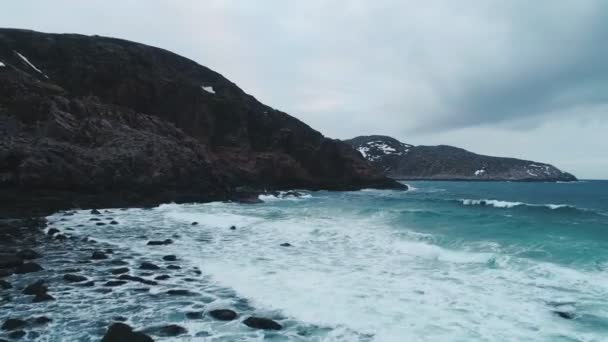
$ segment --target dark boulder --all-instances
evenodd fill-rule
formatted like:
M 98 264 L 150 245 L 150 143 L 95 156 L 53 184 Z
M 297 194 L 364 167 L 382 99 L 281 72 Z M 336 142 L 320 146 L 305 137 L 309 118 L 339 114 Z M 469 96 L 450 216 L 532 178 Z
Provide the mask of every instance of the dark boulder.
M 219 309 L 215 310 L 212 310 L 208 312 L 210 316 L 218 320 L 226 321 L 230 321 L 236 319 L 237 317 L 237 313 L 231 310 L 227 309 Z
M 164 255 L 162 259 L 166 261 L 176 261 L 177 259 L 178 258 L 174 255 L 166 255 L 165 257 Z
M 139 282 L 148 285 L 157 285 L 158 283 L 154 281 L 148 280 L 140 277 L 128 275 L 126 274 L 122 274 L 122 275 L 118 277 L 121 280 L 125 280 Z
M 283 243 L 279 245 L 282 247 L 289 247 L 293 246 L 289 243 Z
M 0 255 L 0 269 L 4 269 L 13 268 L 19 266 L 23 264 L 23 259 L 17 256 L 13 255 L 2 254 L 4 255 Z
M 67 236 L 63 234 L 56 234 L 54 237 L 54 239 L 58 240 L 63 241 L 67 239 Z
M 22 293 L 26 295 L 34 295 L 43 294 L 48 292 L 48 287 L 45 282 L 44 280 L 39 280 L 27 286 L 23 289 Z
M 25 336 L 26 334 L 26 332 L 22 330 L 15 330 L 17 331 L 13 331 L 8 334 L 8 337 L 12 339 L 19 339 Z
M 19 274 L 31 273 L 41 271 L 44 269 L 38 264 L 33 262 L 28 262 L 30 263 L 25 263 L 21 265 L 19 265 L 15 270 L 15 274 Z
M 3 324 L 1 328 L 2 330 L 13 331 L 11 330 L 16 330 L 22 328 L 26 326 L 26 322 L 23 320 L 19 319 L 9 318 Z
M 124 322 L 128 320 L 126 317 L 122 316 L 116 316 L 111 319 L 118 322 Z
M 110 270 L 110 273 L 114 275 L 120 274 L 127 273 L 129 272 L 129 268 L 125 267 L 120 267 L 122 268 L 117 268 Z
M 192 222 L 191 225 L 194 226 L 200 224 L 197 222 Z
M 88 279 L 87 277 L 79 275 L 71 274 L 65 274 L 63 277 L 64 280 L 71 283 L 76 282 L 80 282 L 87 281 Z
M 129 265 L 129 263 L 123 260 L 117 259 L 115 259 L 110 261 L 110 264 L 119 266 L 128 265 Z
M 51 236 L 55 234 L 61 232 L 57 229 L 55 228 L 51 228 L 47 231 L 47 235 Z
M 102 222 L 97 222 L 96 225 L 99 226 L 103 226 L 107 224 L 103 222 Z
M 173 337 L 185 334 L 187 334 L 187 330 L 185 328 L 175 324 L 171 324 L 169 325 L 161 326 L 144 329 L 145 332 L 154 335 L 164 337 Z
M 95 284 L 95 282 L 93 281 L 90 281 L 80 284 L 82 286 L 89 287 L 93 287 Z
M 32 320 L 32 325 L 44 325 L 52 321 L 52 319 L 45 316 L 41 316 L 33 319 Z
M 120 280 L 114 280 L 110 281 L 107 281 L 104 285 L 104 286 L 109 287 L 114 287 L 123 285 L 127 283 L 126 281 Z
M 160 267 L 156 265 L 149 262 L 142 262 L 139 268 L 145 270 L 159 270 L 160 268 Z
M 44 294 L 36 294 L 32 301 L 32 303 L 35 303 L 49 301 L 54 301 L 55 299 L 55 298 L 47 293 L 42 293 Z
M 182 269 L 181 268 L 181 267 L 177 265 L 169 265 L 168 264 L 167 269 L 176 270 Z
M 134 332 L 131 327 L 123 323 L 113 323 L 108 329 L 100 342 L 153 342 L 154 340 L 149 336 L 141 332 Z
M 96 217 L 92 217 L 94 218 L 90 218 L 89 221 L 101 221 L 101 219 Z
M 41 257 L 41 254 L 31 249 L 26 249 L 19 251 L 17 254 L 17 256 L 23 259 L 28 260 L 36 259 Z
M 170 276 L 168 275 L 160 275 L 154 278 L 156 280 L 166 280 L 170 278 Z
M 117 225 L 120 224 L 116 221 L 113 220 L 109 223 L 112 225 Z
M 187 290 L 179 289 L 171 289 L 173 290 L 169 290 L 166 292 L 168 295 L 177 296 L 190 296 L 195 295 L 194 293 Z
M 232 225 L 234 226 L 230 226 L 230 230 L 236 230 L 236 226 Z
M 90 214 L 96 215 L 100 215 L 101 213 L 96 209 L 92 209 L 90 212 Z
M 244 320 L 243 323 L 249 327 L 258 329 L 271 330 L 280 330 L 283 328 L 280 324 L 273 320 L 265 318 L 251 316 Z
M 96 260 L 103 260 L 108 258 L 108 257 L 104 252 L 100 251 L 94 251 L 92 254 L 91 259 Z
M 12 285 L 7 281 L 0 279 L 0 289 L 8 289 L 12 288 Z
M 160 241 L 161 240 L 156 240 L 148 241 L 147 245 L 154 246 L 164 245 L 168 245 L 173 243 L 173 240 L 171 239 L 167 239 Z

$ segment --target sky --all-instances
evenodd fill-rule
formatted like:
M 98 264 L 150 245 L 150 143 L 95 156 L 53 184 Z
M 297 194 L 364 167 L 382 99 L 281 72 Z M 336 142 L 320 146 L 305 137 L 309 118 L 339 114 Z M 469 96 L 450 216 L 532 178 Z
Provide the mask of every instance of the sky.
M 87 0 L 20 0 L 3 3 L 0 12 L 0 26 L 31 29 L 45 32 L 93 34 L 123 38 L 164 48 L 189 58 L 220 73 L 265 104 L 289 113 L 330 137 L 343 139 L 361 135 L 384 134 L 415 145 L 449 144 L 484 154 L 515 157 L 550 163 L 583 179 L 608 179 L 608 0 L 525 1 L 473 0 L 366 0 L 334 1 L 164 0 Z

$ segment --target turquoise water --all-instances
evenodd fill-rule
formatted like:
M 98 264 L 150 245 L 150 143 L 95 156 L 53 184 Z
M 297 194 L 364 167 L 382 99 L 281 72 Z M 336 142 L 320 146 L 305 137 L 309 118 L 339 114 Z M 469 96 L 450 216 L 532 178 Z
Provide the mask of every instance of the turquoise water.
M 96 226 L 85 209 L 67 219 L 59 214 L 50 217 L 52 225 L 62 230 L 72 227 L 73 234 L 90 236 L 122 255 L 132 255 L 132 265 L 142 260 L 159 260 L 163 254 L 177 254 L 183 269 L 198 267 L 202 272 L 201 279 L 186 281 L 179 274 L 137 297 L 120 295 L 130 287 L 92 296 L 87 291 L 72 291 L 46 309 L 64 313 L 65 317 L 56 319 L 51 334 L 76 341 L 97 340 L 90 333 L 102 334 L 105 323 L 91 327 L 86 314 L 99 319 L 121 312 L 135 328 L 170 322 L 185 326 L 190 333 L 175 340 L 234 341 L 603 341 L 608 340 L 608 182 L 589 181 L 574 183 L 511 183 L 411 182 L 412 191 L 306 192 L 301 198 L 261 196 L 265 203 L 248 205 L 230 203 L 168 204 L 151 209 L 114 210 L 107 214 L 121 224 L 114 226 Z M 237 321 L 226 323 L 208 319 L 186 320 L 181 311 L 203 309 L 234 308 L 240 315 Z M 252 313 L 276 319 L 286 328 L 279 332 L 253 331 L 239 322 Z M 187 300 L 163 297 L 162 292 L 174 287 L 187 288 L 201 295 Z M 148 239 L 174 238 L 175 244 L 159 247 L 145 245 Z M 85 312 L 73 309 L 84 302 L 91 303 Z M 280 247 L 285 241 L 293 246 Z

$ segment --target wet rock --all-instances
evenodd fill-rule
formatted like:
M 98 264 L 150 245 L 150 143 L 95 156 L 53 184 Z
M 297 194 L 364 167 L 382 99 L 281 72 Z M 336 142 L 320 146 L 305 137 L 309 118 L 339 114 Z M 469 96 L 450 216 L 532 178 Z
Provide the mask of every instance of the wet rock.
M 43 293 L 45 294 L 38 294 L 33 298 L 32 303 L 35 303 L 49 301 L 54 301 L 55 299 L 55 298 L 47 293 Z
M 114 251 L 111 249 L 106 249 L 105 252 L 107 254 L 114 254 Z
M 170 278 L 170 276 L 168 275 L 160 275 L 154 278 L 156 280 L 166 280 Z
M 64 269 L 63 272 L 68 273 L 72 273 L 81 272 L 82 270 L 78 268 L 67 268 L 69 269 Z
M 43 269 L 39 264 L 32 262 L 28 263 L 25 263 L 21 265 L 20 265 L 15 269 L 15 273 L 18 274 L 32 273 L 35 272 L 42 271 Z
M 236 230 L 236 226 L 232 225 L 234 226 L 230 226 L 230 230 Z
M 147 270 L 159 270 L 160 268 L 160 267 L 154 264 L 148 262 L 144 262 L 140 264 L 140 269 Z
M 17 256 L 18 257 L 27 260 L 29 260 L 36 259 L 41 257 L 41 254 L 31 249 L 25 249 L 20 251 L 16 254 Z
M 90 212 L 90 214 L 95 215 L 97 215 L 102 214 L 96 209 L 92 209 Z
M 208 312 L 210 316 L 218 320 L 226 321 L 230 321 L 236 319 L 237 315 L 237 313 L 231 310 L 227 309 L 220 309 L 216 310 L 212 310 Z
M 119 275 L 119 279 L 124 280 L 139 282 L 148 285 L 157 285 L 158 283 L 154 281 L 148 280 L 140 277 L 124 274 L 120 276 Z
M 58 234 L 53 237 L 57 240 L 63 241 L 67 239 L 67 236 L 63 234 Z
M 127 321 L 127 318 L 122 316 L 116 316 L 112 318 L 114 321 L 123 322 Z
M 8 255 L 4 254 L 5 255 L 0 255 L 0 269 L 4 269 L 13 268 L 19 266 L 23 264 L 23 260 L 20 257 L 12 255 Z
M 22 328 L 26 326 L 26 322 L 23 320 L 19 319 L 9 318 L 3 324 L 1 328 L 3 330 L 11 331 L 14 330 Z
M 96 260 L 101 260 L 106 259 L 108 258 L 106 254 L 101 251 L 94 251 L 92 254 L 91 259 Z
M 112 225 L 117 225 L 120 224 L 116 221 L 113 220 L 109 223 Z
M 265 318 L 251 316 L 244 320 L 243 323 L 249 327 L 257 329 L 272 330 L 280 330 L 283 328 L 280 324 L 273 320 Z
M 164 245 L 168 245 L 173 243 L 173 240 L 171 239 L 166 239 L 161 241 L 159 240 L 154 240 L 148 241 L 147 245 L 153 246 Z
M 21 330 L 16 330 L 18 331 L 12 331 L 12 332 L 8 334 L 8 337 L 12 339 L 19 339 L 25 336 L 26 335 L 25 331 Z
M 88 282 L 80 284 L 81 285 L 87 287 L 91 287 L 95 286 L 95 282 L 93 281 L 88 281 Z
M 57 229 L 55 228 L 51 228 L 47 231 L 47 235 L 51 236 L 55 234 L 61 232 Z
M 279 245 L 282 247 L 289 247 L 293 246 L 291 244 L 286 242 L 287 243 L 283 243 Z
M 154 340 L 149 336 L 141 332 L 136 332 L 129 326 L 123 323 L 113 323 L 108 329 L 100 342 L 153 342 Z
M 27 286 L 23 289 L 22 293 L 26 295 L 34 295 L 43 294 L 48 292 L 48 287 L 45 282 L 44 280 L 39 280 Z
M 197 275 L 201 275 L 203 273 L 199 270 L 196 269 L 192 271 Z
M 127 273 L 129 272 L 129 268 L 125 267 L 120 267 L 122 268 L 117 268 L 110 270 L 110 273 L 114 275 L 120 274 Z
M 101 219 L 96 217 L 92 218 L 90 218 L 89 221 L 101 221 Z
M 175 324 L 171 324 L 169 325 L 161 326 L 144 329 L 145 332 L 154 335 L 164 337 L 173 337 L 185 334 L 187 334 L 186 328 L 180 326 Z
M 33 325 L 44 325 L 52 321 L 52 319 L 45 316 L 41 316 L 33 319 L 32 322 Z
M 167 269 L 176 270 L 182 269 L 181 268 L 181 267 L 177 265 L 169 265 L 168 264 Z
M 553 311 L 554 314 L 562 318 L 570 320 L 574 319 L 576 315 L 575 314 L 574 312 L 562 311 Z
M 155 274 L 151 272 L 141 272 L 140 275 L 143 276 L 152 276 Z
M 0 288 L 3 289 L 8 289 L 12 288 L 12 285 L 7 281 L 0 279 Z
M 65 274 L 63 277 L 64 280 L 71 283 L 77 282 L 81 282 L 89 280 L 88 279 L 88 278 L 84 276 L 72 274 Z
M 186 312 L 185 315 L 188 319 L 202 319 L 203 317 L 203 312 Z
M 173 290 L 168 290 L 167 293 L 168 295 L 177 296 L 191 296 L 195 294 L 187 290 L 179 289 L 171 289 Z
M 99 226 L 103 226 L 107 224 L 103 222 L 102 222 L 97 222 L 96 225 Z
M 127 283 L 126 281 L 120 280 L 114 280 L 110 281 L 107 281 L 104 285 L 104 286 L 109 287 L 114 287 L 123 285 Z
M 192 222 L 191 225 L 194 226 L 198 225 L 199 223 L 195 221 L 196 222 Z
M 123 260 L 117 259 L 113 260 L 112 261 L 111 259 L 110 264 L 120 266 L 124 265 L 128 265 L 129 263 Z
M 162 259 L 166 261 L 176 261 L 177 259 L 178 258 L 174 255 L 166 255 L 165 257 L 164 255 Z

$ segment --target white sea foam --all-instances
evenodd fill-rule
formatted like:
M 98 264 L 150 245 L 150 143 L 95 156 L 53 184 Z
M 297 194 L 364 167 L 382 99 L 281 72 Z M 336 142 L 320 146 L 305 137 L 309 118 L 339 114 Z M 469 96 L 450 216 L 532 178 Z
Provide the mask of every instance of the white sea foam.
M 539 207 L 545 207 L 554 210 L 562 208 L 572 208 L 572 206 L 565 204 L 535 204 L 520 202 L 515 202 L 498 200 L 488 199 L 461 199 L 461 204 L 469 206 L 473 205 L 484 206 L 489 206 L 497 208 L 511 208 L 520 206 Z

